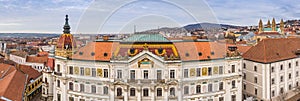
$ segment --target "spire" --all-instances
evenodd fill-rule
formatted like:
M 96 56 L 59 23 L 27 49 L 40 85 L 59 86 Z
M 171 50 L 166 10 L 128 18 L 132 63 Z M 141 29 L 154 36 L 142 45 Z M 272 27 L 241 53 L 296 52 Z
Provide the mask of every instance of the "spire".
M 276 23 L 274 17 L 272 20 L 272 31 L 276 31 Z
M 267 28 L 271 28 L 270 20 L 268 20 L 267 24 Z
M 280 24 L 280 29 L 283 34 L 284 32 L 284 24 L 283 19 L 281 19 Z
M 70 27 L 68 22 L 69 18 L 68 20 L 68 15 L 66 15 L 65 22 L 65 24 L 63 28 L 64 30 L 63 29 L 64 34 L 70 34 Z
M 263 31 L 263 24 L 261 19 L 260 18 L 259 25 L 259 33 Z

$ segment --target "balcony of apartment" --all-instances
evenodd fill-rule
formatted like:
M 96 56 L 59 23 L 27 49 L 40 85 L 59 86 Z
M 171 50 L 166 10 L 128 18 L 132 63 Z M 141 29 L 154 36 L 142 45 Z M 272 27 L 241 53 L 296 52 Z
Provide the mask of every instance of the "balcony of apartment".
M 174 95 L 170 95 L 167 97 L 171 100 L 177 100 L 178 98 L 178 96 Z

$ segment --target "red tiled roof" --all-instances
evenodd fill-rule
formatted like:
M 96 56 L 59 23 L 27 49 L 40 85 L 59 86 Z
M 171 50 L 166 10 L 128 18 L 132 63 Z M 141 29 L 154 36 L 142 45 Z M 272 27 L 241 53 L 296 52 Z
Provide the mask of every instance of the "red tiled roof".
M 261 41 L 256 45 L 251 48 L 245 53 L 243 54 L 243 58 L 249 60 L 265 63 L 267 63 L 279 61 L 292 58 L 296 58 L 298 56 L 294 53 L 299 49 L 300 49 L 300 38 L 281 38 L 279 39 L 264 39 Z
M 114 46 L 119 44 L 115 42 L 91 42 L 89 43 L 85 46 L 81 48 L 74 54 L 73 55 L 71 58 L 73 59 L 86 60 L 95 60 L 104 61 L 108 61 L 110 60 L 112 56 L 112 52 L 115 48 L 112 47 L 116 47 Z M 107 56 L 103 55 L 106 54 Z
M 48 68 L 49 66 L 51 70 L 54 70 L 55 63 L 55 59 L 51 58 L 48 58 L 47 64 Z
M 31 79 L 35 80 L 36 79 L 42 75 L 42 73 L 37 71 L 38 70 L 33 69 L 31 66 L 23 65 L 19 65 L 19 67 L 20 71 L 21 71 L 26 74 L 28 75 L 28 79 L 27 82 L 31 81 L 29 80 Z
M 26 75 L 21 72 L 16 70 L 13 66 L 5 64 L 0 64 L 1 68 L 8 68 L 12 67 L 12 71 L 10 72 L 6 72 L 6 75 L 1 79 L 0 80 L 0 96 L 2 96 L 11 100 L 16 101 L 22 101 L 23 95 L 25 89 Z
M 48 57 L 49 56 L 27 56 L 26 61 L 26 62 L 37 63 L 47 63 Z
M 180 56 L 181 60 L 185 61 L 196 60 L 204 60 L 211 59 L 224 58 L 226 51 L 225 44 L 220 43 L 216 42 L 176 42 L 174 43 L 177 49 Z

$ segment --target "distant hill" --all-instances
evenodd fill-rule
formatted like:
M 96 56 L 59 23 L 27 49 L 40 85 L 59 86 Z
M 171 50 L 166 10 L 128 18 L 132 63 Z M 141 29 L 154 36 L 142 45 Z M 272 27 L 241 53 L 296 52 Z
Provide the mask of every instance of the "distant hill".
M 236 26 L 232 25 L 222 24 L 208 23 L 198 23 L 196 24 L 190 24 L 182 27 L 184 28 L 188 31 L 191 32 L 189 31 L 193 31 L 199 29 L 214 29 L 214 28 L 218 29 L 222 28 L 223 29 L 234 28 L 238 28 L 242 26 Z
M 58 34 L 50 34 L 42 33 L 44 34 L 36 33 L 0 33 L 0 38 L 34 38 L 49 37 L 57 37 L 60 35 Z

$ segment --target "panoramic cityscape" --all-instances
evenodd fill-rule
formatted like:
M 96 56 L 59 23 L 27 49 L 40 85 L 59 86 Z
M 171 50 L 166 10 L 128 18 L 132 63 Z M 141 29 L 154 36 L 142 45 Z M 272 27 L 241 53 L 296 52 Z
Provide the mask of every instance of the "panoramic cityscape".
M 300 3 L 292 0 L 255 0 L 249 1 L 227 0 L 191 0 L 187 1 L 181 0 L 51 0 L 47 1 L 21 0 L 0 0 L 0 101 L 300 101 L 300 65 L 300 12 L 296 9 L 300 9 Z

